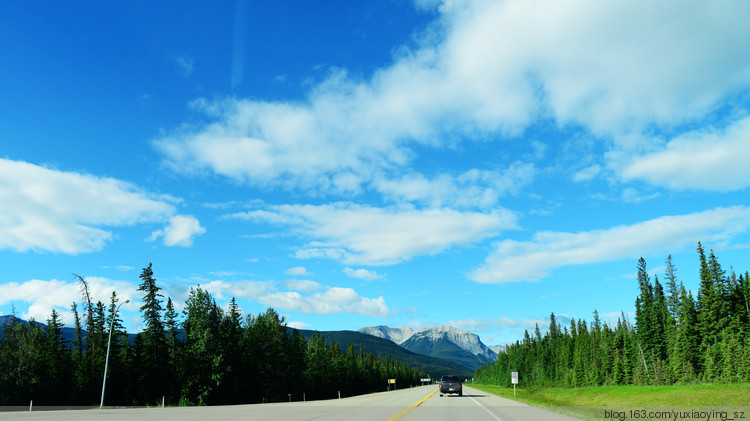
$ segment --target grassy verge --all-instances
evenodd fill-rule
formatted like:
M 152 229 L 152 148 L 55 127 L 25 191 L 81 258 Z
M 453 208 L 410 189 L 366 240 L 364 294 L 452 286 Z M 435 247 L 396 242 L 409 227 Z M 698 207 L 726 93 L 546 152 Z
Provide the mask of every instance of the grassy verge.
M 629 410 L 638 411 L 658 407 L 668 409 L 676 407 L 686 408 L 709 407 L 745 407 L 744 419 L 750 419 L 750 383 L 742 384 L 707 384 L 664 386 L 609 386 L 582 388 L 516 388 L 516 398 L 513 397 L 513 388 L 474 384 L 475 388 L 503 397 L 537 406 L 541 406 L 587 420 L 604 420 L 604 409 L 617 410 L 626 417 L 616 417 L 607 419 L 658 419 L 640 416 Z M 696 419 L 696 417 L 679 417 L 675 419 Z M 727 419 L 736 418 L 729 413 Z M 712 419 L 722 419 L 715 415 Z M 659 419 L 665 418 L 660 415 Z

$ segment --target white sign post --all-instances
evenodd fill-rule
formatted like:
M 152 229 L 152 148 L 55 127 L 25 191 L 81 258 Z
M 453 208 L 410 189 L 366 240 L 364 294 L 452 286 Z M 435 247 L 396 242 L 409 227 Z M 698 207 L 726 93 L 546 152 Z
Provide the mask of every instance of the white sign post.
M 518 384 L 518 372 L 512 372 L 512 383 L 514 387 L 514 398 L 516 395 L 516 384 Z

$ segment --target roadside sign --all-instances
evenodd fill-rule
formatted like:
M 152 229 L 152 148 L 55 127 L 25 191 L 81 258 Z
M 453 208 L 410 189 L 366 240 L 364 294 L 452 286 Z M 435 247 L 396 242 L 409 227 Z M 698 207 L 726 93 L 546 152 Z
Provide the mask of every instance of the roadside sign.
M 388 383 L 391 384 L 396 384 L 396 379 L 388 379 Z
M 518 372 L 512 372 L 512 384 L 518 384 Z

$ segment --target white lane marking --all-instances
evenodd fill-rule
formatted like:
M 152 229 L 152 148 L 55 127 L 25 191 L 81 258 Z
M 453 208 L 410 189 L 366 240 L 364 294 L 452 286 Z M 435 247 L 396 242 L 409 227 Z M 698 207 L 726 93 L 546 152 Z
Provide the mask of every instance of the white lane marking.
M 470 399 L 489 414 L 496 420 L 498 421 L 502 421 L 501 419 L 491 412 L 487 408 L 482 405 L 472 397 L 469 395 L 466 396 L 470 398 Z

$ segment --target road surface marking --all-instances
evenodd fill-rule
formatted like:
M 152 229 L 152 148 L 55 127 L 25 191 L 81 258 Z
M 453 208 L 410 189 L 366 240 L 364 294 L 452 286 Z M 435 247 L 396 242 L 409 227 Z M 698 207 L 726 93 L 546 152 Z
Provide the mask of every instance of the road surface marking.
M 467 395 L 470 399 L 476 403 L 477 405 L 483 409 L 489 414 L 496 420 L 498 421 L 502 421 L 501 419 L 491 412 L 486 407 L 482 405 L 472 397 L 468 395 Z
M 437 392 L 437 389 L 431 393 L 402 411 L 387 420 L 388 421 L 394 421 L 398 420 L 404 416 L 412 410 L 421 404 L 432 396 Z

